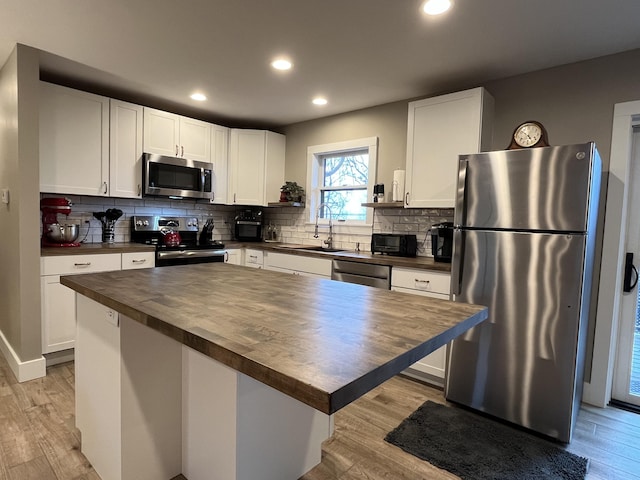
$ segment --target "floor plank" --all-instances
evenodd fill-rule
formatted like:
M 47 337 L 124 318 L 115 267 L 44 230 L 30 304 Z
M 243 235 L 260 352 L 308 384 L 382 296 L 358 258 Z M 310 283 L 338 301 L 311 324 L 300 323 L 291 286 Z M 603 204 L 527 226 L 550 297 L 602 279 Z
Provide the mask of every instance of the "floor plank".
M 0 354 L 0 480 L 101 480 L 79 449 L 80 436 L 74 422 L 74 373 L 73 362 L 48 368 L 47 377 L 20 384 L 15 379 L 4 359 Z M 335 435 L 323 444 L 322 463 L 303 476 L 301 480 L 412 480 L 421 479 L 450 480 L 458 478 L 383 441 L 384 436 L 427 400 L 445 403 L 442 391 L 398 375 L 335 414 Z M 570 452 L 589 457 L 591 462 L 587 480 L 640 480 L 640 415 L 609 407 L 602 409 L 583 405 L 579 415 L 573 442 L 567 448 Z M 187 480 L 183 475 L 171 480 Z

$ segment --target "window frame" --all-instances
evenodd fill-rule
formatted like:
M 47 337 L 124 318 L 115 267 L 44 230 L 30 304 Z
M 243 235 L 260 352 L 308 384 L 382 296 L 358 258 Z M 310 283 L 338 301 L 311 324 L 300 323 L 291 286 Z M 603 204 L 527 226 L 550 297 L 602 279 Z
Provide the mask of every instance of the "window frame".
M 319 205 L 322 188 L 323 156 L 359 150 L 368 150 L 369 159 L 368 164 L 368 177 L 366 199 L 373 198 L 373 188 L 377 180 L 377 163 L 378 137 L 367 137 L 358 139 L 319 145 L 309 146 L 307 150 L 307 203 L 309 207 L 309 223 L 315 223 L 317 209 Z M 365 220 L 348 220 L 340 221 L 339 225 L 371 227 L 373 220 L 373 209 L 365 208 L 366 215 Z M 328 224 L 328 218 L 318 218 L 318 224 Z M 334 227 L 338 224 L 338 219 L 333 218 Z

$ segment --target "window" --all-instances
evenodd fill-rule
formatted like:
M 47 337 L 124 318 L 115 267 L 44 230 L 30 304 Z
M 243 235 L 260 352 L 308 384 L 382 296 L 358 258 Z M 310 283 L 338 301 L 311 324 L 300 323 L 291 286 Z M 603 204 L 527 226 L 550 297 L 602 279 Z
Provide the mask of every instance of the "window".
M 310 208 L 310 221 L 315 222 L 316 214 L 321 221 L 327 222 L 330 215 L 334 221 L 352 225 L 366 225 L 371 223 L 372 210 L 360 205 L 366 202 L 372 197 L 376 175 L 377 153 L 377 137 L 361 139 L 331 144 L 308 147 L 308 157 L 309 161 L 307 190 Z M 323 207 L 318 211 L 319 206 Z

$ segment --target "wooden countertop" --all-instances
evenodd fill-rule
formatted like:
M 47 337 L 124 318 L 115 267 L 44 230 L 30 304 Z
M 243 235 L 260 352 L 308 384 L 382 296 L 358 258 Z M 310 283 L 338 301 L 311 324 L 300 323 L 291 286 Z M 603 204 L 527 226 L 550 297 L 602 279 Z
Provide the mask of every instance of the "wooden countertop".
M 82 244 L 78 247 L 41 247 L 41 257 L 50 256 L 84 255 L 89 254 L 121 253 L 138 252 L 155 252 L 155 246 L 136 243 L 88 243 Z
M 415 257 L 402 257 L 379 254 L 373 254 L 369 252 L 342 251 L 338 252 L 326 252 L 303 250 L 314 245 L 305 245 L 278 243 L 254 242 L 225 242 L 225 247 L 229 249 L 234 248 L 252 248 L 267 251 L 305 256 L 313 256 L 322 258 L 339 259 L 365 263 L 430 270 L 444 272 L 451 272 L 451 263 L 435 262 L 433 258 L 421 256 Z
M 61 277 L 62 284 L 117 311 L 327 414 L 333 413 L 486 318 L 487 308 L 329 280 L 296 276 L 294 282 L 289 274 L 219 263 L 205 264 L 68 276 Z

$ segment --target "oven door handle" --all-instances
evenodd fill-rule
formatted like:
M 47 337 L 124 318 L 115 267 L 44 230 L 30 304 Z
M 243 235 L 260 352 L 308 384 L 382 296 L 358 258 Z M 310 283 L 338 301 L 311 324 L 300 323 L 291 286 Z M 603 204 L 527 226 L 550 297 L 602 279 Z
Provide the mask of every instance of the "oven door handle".
M 224 256 L 227 251 L 221 250 L 181 250 L 177 251 L 157 252 L 157 260 L 167 260 L 183 258 L 203 258 L 219 256 Z

